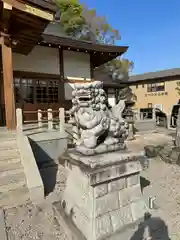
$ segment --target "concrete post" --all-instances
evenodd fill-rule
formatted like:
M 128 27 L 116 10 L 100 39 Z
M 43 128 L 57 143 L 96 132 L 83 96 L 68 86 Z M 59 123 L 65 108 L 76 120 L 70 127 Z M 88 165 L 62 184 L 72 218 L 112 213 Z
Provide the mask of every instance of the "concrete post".
M 18 131 L 22 131 L 23 129 L 23 120 L 22 109 L 21 108 L 17 108 L 16 111 L 16 127 Z
M 41 128 L 42 128 L 42 113 L 41 109 L 38 109 L 38 127 Z
M 156 116 L 155 109 L 154 107 L 152 110 L 152 119 L 155 120 L 156 120 Z
M 140 111 L 140 109 L 137 109 L 136 116 L 136 120 L 141 120 Z
M 167 116 L 167 128 L 170 129 L 173 127 L 170 125 L 173 124 L 174 120 L 172 116 L 172 123 L 171 122 L 171 116 L 173 107 L 172 107 L 168 109 Z
M 175 120 L 173 116 L 172 118 L 172 125 L 174 128 L 175 124 Z
M 171 115 L 167 115 L 167 128 L 170 129 L 171 127 Z
M 138 111 L 140 112 L 139 113 L 140 119 L 138 120 L 143 120 L 144 119 L 143 112 Z
M 53 128 L 53 118 L 52 109 L 48 109 L 48 130 L 52 130 Z
M 127 120 L 129 126 L 129 130 L 127 140 L 130 141 L 135 139 L 134 136 L 134 121 L 132 120 Z
M 64 127 L 65 123 L 65 112 L 64 108 L 59 108 L 59 126 L 60 132 L 64 132 L 65 131 Z

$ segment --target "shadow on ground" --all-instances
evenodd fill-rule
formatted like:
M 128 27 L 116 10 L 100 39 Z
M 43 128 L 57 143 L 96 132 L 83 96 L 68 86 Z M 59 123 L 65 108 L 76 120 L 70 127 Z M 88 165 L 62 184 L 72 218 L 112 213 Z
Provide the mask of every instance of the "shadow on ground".
M 58 166 L 54 160 L 39 146 L 36 142 L 31 139 L 29 139 L 34 156 L 36 160 L 37 165 L 39 169 L 40 174 L 43 182 L 44 188 L 44 192 L 45 196 L 47 196 L 52 192 L 54 191 L 56 184 L 58 168 Z
M 140 184 L 142 193 L 143 193 L 143 189 L 148 186 L 150 185 L 150 181 L 145 178 L 141 176 L 140 177 Z
M 169 238 L 168 229 L 168 228 L 166 224 L 161 218 L 157 217 L 153 217 L 148 213 L 146 213 L 144 217 L 144 221 L 139 224 L 138 227 L 137 231 L 134 234 L 130 239 L 131 240 L 168 240 L 172 240 Z

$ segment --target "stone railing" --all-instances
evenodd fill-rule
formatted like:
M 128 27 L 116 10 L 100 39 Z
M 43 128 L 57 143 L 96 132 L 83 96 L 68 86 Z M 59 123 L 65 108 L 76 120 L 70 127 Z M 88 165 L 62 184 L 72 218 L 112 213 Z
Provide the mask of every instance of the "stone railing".
M 17 130 L 23 130 L 23 126 L 26 124 L 33 124 L 37 125 L 38 128 L 41 128 L 45 126 L 46 125 L 48 129 L 48 130 L 52 130 L 54 128 L 54 124 L 58 125 L 61 132 L 65 131 L 64 130 L 64 125 L 69 121 L 71 117 L 70 115 L 70 111 L 68 111 L 63 108 L 59 108 L 59 110 L 54 110 L 50 109 L 44 110 L 39 109 L 35 111 L 24 111 L 20 108 L 17 108 L 16 111 L 16 120 Z M 24 121 L 24 115 L 27 114 L 32 114 L 36 116 L 36 119 L 34 120 Z

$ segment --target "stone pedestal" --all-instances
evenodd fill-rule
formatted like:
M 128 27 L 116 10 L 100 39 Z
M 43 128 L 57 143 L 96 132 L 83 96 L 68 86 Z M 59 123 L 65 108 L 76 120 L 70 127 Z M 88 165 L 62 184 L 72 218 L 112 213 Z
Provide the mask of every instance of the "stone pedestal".
M 143 200 L 140 185 L 140 179 L 139 174 L 142 168 L 139 159 L 144 157 L 144 152 L 135 153 L 128 151 L 122 151 L 97 155 L 96 156 L 86 157 L 75 152 L 71 151 L 64 157 L 66 166 L 68 170 L 68 176 L 67 183 L 63 198 L 62 205 L 67 215 L 70 216 L 76 227 L 77 227 L 87 240 L 93 240 L 102 239 L 116 235 L 118 231 L 122 230 L 136 221 L 144 217 L 144 215 L 147 209 Z

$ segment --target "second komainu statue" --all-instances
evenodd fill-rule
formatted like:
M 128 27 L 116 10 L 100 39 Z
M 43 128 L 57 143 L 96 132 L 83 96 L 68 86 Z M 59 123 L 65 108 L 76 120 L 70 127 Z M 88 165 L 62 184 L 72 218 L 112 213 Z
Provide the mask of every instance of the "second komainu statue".
M 84 155 L 93 155 L 113 151 L 122 150 L 126 148 L 125 142 L 124 142 L 128 135 L 128 125 L 122 117 L 122 113 L 125 107 L 125 102 L 122 100 L 116 105 L 110 109 L 108 109 L 106 102 L 107 101 L 102 82 L 96 81 L 95 82 L 79 84 L 75 84 L 75 88 L 72 94 L 73 96 L 72 102 L 73 106 L 71 112 L 73 119 L 74 124 L 73 131 L 75 138 L 76 150 Z

